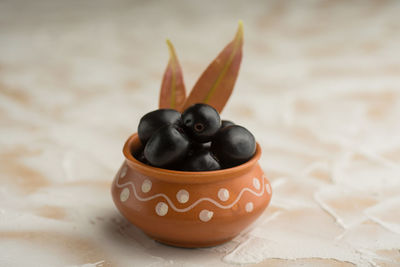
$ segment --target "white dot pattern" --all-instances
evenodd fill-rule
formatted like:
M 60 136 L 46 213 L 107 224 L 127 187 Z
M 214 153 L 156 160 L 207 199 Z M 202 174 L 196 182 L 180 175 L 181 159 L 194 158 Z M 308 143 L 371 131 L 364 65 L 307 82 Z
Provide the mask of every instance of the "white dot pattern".
M 121 170 L 120 174 L 120 178 L 124 178 L 126 176 L 127 172 L 127 166 L 124 166 Z
M 189 195 L 188 191 L 187 191 L 183 189 L 181 191 L 180 189 L 176 195 L 176 197 L 179 203 L 186 203 L 189 199 Z
M 147 179 L 143 181 L 141 188 L 142 192 L 146 193 L 150 191 L 152 187 L 152 182 L 149 180 Z
M 130 192 L 129 188 L 125 188 L 121 191 L 120 196 L 120 201 L 122 202 L 126 202 L 124 201 L 128 200 L 130 193 Z
M 168 205 L 164 202 L 160 202 L 156 205 L 155 210 L 157 214 L 157 215 L 161 216 L 165 216 L 168 212 Z
M 199 219 L 204 222 L 207 222 L 212 219 L 214 213 L 211 211 L 204 209 L 206 210 L 202 210 L 199 214 Z
M 266 188 L 266 190 L 268 194 L 271 194 L 271 188 L 269 184 L 267 182 L 265 186 Z
M 228 200 L 230 195 L 228 190 L 224 188 L 221 188 L 218 192 L 218 198 L 222 201 L 226 201 Z
M 254 206 L 252 202 L 248 202 L 245 207 L 245 209 L 248 213 L 249 212 L 253 211 Z
M 253 179 L 253 185 L 258 191 L 260 188 L 260 184 L 259 180 L 255 177 Z

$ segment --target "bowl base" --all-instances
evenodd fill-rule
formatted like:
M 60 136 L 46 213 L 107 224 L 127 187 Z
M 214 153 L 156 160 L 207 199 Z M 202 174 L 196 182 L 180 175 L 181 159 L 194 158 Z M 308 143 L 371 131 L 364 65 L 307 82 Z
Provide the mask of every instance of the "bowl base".
M 166 245 L 181 248 L 204 248 L 217 246 L 232 240 L 234 238 L 233 237 L 221 240 L 213 241 L 212 242 L 200 243 L 192 242 L 194 243 L 178 242 L 168 240 L 164 240 L 157 238 L 150 237 L 152 238 L 158 242 L 163 244 Z

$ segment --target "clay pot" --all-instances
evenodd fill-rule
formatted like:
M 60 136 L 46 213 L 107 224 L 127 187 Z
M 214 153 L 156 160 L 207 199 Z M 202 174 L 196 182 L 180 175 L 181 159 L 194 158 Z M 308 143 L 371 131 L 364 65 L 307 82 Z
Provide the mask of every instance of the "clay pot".
M 271 200 L 271 186 L 258 163 L 261 153 L 260 147 L 257 143 L 256 155 L 250 160 L 239 166 L 223 170 L 202 172 L 187 172 L 162 169 L 149 166 L 137 161 L 131 153 L 141 148 L 141 144 L 137 134 L 133 134 L 126 142 L 123 149 L 125 160 L 112 183 L 112 196 L 116 206 L 128 220 L 154 239 L 170 245 L 182 247 L 202 247 L 213 246 L 231 240 L 260 216 Z

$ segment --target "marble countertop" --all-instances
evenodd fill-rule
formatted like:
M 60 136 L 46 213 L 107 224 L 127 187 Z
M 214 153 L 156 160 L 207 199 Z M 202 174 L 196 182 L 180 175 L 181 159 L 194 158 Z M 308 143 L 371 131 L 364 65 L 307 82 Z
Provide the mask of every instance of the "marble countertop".
M 400 266 L 400 36 L 400 1 L 255 1 L 244 3 L 237 1 L 60 1 L 20 1 L 2 0 L 0 7 L 0 266 L 231 266 L 239 264 L 252 266 Z M 138 121 L 143 114 L 157 108 L 161 78 L 168 59 L 165 39 L 169 38 L 174 44 L 183 68 L 186 85 L 189 90 L 206 66 L 233 37 L 239 19 L 243 19 L 245 32 L 244 56 L 237 85 L 222 116 L 245 126 L 254 133 L 263 150 L 261 164 L 274 190 L 271 204 L 255 225 L 230 242 L 216 247 L 201 249 L 182 249 L 165 246 L 150 239 L 120 216 L 111 199 L 110 184 L 123 160 L 122 146 L 129 135 L 136 131 Z

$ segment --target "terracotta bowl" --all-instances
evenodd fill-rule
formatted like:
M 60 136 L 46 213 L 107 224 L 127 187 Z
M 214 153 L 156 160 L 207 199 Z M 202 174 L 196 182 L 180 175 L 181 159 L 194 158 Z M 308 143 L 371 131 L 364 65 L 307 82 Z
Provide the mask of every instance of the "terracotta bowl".
M 261 153 L 260 147 L 257 143 L 256 155 L 250 160 L 239 166 L 223 170 L 202 172 L 192 172 L 176 171 L 157 168 L 146 165 L 133 158 L 132 153 L 140 148 L 141 144 L 137 134 L 133 134 L 126 142 L 123 149 L 125 159 L 112 184 L 112 196 L 116 206 L 129 221 L 144 231 L 147 235 L 160 242 L 179 247 L 204 247 L 217 245 L 230 240 L 236 236 L 260 216 L 271 200 L 271 186 L 258 163 Z

